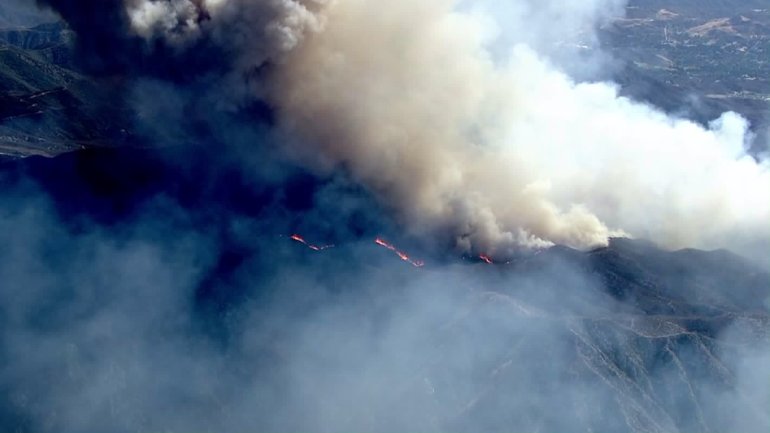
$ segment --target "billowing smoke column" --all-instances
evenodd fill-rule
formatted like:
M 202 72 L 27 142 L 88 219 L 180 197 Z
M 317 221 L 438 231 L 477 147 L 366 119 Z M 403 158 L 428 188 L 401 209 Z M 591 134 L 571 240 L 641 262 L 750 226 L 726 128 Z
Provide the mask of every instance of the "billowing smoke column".
M 84 65 L 97 72 L 112 72 L 124 70 L 161 76 L 168 79 L 184 77 L 190 79 L 215 70 L 220 74 L 235 73 L 246 73 L 281 53 L 294 47 L 306 30 L 319 27 L 318 16 L 310 11 L 316 10 L 315 0 L 303 1 L 286 0 L 268 1 L 196 0 L 84 0 L 38 0 L 39 4 L 53 8 L 72 26 L 79 36 L 78 45 Z
M 81 60 L 89 72 L 125 78 L 140 132 L 159 145 L 196 140 L 198 144 L 140 151 L 78 152 L 51 159 L 31 158 L 0 166 L 0 424 L 8 431 L 61 432 L 209 431 L 429 432 L 500 431 L 765 432 L 769 431 L 768 275 L 727 252 L 660 251 L 642 242 L 615 240 L 611 248 L 582 253 L 558 247 L 497 267 L 513 249 L 557 243 L 591 247 L 622 231 L 668 244 L 744 246 L 750 235 L 767 245 L 768 168 L 743 154 L 746 124 L 728 113 L 707 129 L 617 96 L 613 85 L 574 83 L 565 73 L 602 59 L 567 59 L 548 51 L 550 44 L 617 11 L 616 1 L 408 1 L 332 0 L 327 2 L 264 0 L 172 1 L 47 0 L 78 33 Z M 415 236 L 477 255 L 484 263 L 437 258 L 411 246 L 390 220 L 393 215 Z
M 410 233 L 449 244 L 459 251 L 503 256 L 519 248 L 562 244 L 583 248 L 605 244 L 611 235 L 645 237 L 669 247 L 731 247 L 744 252 L 770 241 L 770 168 L 745 153 L 749 125 L 737 115 L 728 112 L 705 128 L 687 120 L 669 117 L 655 108 L 618 96 L 617 88 L 609 83 L 575 82 L 558 67 L 542 46 L 565 29 L 588 28 L 620 7 L 618 0 L 570 3 L 551 2 L 537 7 L 524 0 L 504 8 L 496 2 L 464 2 L 441 0 L 375 2 L 362 0 L 313 1 L 269 0 L 138 0 L 89 2 L 94 12 L 83 19 L 84 2 L 47 0 L 86 39 L 95 13 L 107 18 L 101 31 L 135 57 L 121 60 L 123 65 L 155 75 L 158 68 L 146 59 L 162 56 L 167 67 L 187 77 L 219 76 L 206 90 L 235 107 L 249 100 L 265 101 L 276 114 L 276 127 L 287 136 L 285 152 L 320 173 L 344 168 L 393 212 Z M 111 60 L 127 53 L 101 47 L 96 54 Z
M 485 18 L 456 11 L 454 2 L 428 1 L 416 6 L 411 2 L 393 2 L 375 8 L 365 2 L 337 2 L 324 11 L 326 27 L 289 54 L 271 89 L 286 126 L 315 144 L 306 157 L 312 159 L 319 146 L 331 164 L 342 164 L 398 211 L 414 230 L 430 232 L 435 226 L 450 231 L 460 249 L 502 253 L 509 246 L 536 246 L 551 243 L 585 247 L 604 243 L 609 235 L 622 232 L 651 239 L 670 246 L 736 246 L 748 234 L 768 239 L 770 172 L 744 153 L 747 124 L 736 115 L 726 114 L 707 130 L 685 120 L 671 119 L 652 108 L 621 98 L 610 84 L 575 84 L 526 46 L 515 46 L 503 61 L 492 58 L 486 48 Z

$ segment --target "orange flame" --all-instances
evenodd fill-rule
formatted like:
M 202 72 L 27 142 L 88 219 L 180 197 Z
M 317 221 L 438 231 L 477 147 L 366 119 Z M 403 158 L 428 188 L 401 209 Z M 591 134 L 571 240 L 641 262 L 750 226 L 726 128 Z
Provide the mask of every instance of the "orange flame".
M 483 254 L 479 256 L 479 258 L 488 264 L 494 264 L 494 261 L 488 256 Z
M 394 252 L 400 259 L 409 263 L 416 267 L 423 267 L 425 264 L 422 260 L 415 260 L 411 258 L 405 253 L 399 250 L 393 245 L 379 237 L 375 239 L 375 243 Z
M 303 244 L 309 248 L 310 249 L 316 251 L 320 251 L 335 247 L 332 244 L 320 246 L 308 243 L 304 238 L 297 234 L 293 234 L 290 238 L 293 240 Z
M 396 249 L 394 246 L 388 243 L 380 238 L 376 238 L 375 243 L 384 247 L 390 250 L 395 251 Z
M 406 253 L 399 250 L 393 245 L 379 237 L 375 239 L 375 243 L 393 252 L 402 260 L 416 267 L 422 267 L 426 264 L 422 261 L 413 259 L 406 254 Z M 333 245 L 328 245 L 320 246 L 308 243 L 303 237 L 297 234 L 293 234 L 289 238 L 295 241 L 301 243 L 310 249 L 316 251 L 321 251 L 335 246 Z

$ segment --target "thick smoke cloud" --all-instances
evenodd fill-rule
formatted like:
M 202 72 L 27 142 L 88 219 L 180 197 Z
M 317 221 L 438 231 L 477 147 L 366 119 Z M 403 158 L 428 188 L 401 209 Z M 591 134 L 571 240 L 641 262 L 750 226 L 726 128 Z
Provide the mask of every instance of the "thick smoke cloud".
M 278 129 L 287 135 L 286 152 L 320 173 L 343 167 L 382 201 L 410 232 L 465 253 L 511 254 L 515 249 L 561 244 L 583 248 L 605 244 L 610 235 L 645 237 L 669 247 L 730 247 L 745 252 L 768 243 L 770 180 L 767 161 L 755 161 L 745 150 L 750 134 L 745 120 L 729 112 L 705 128 L 685 119 L 671 118 L 654 108 L 619 96 L 612 83 L 577 83 L 555 66 L 561 60 L 547 51 L 554 37 L 567 39 L 582 29 L 590 40 L 594 25 L 619 12 L 622 3 L 614 1 L 535 6 L 523 1 L 504 8 L 495 2 L 426 1 L 416 5 L 402 0 L 374 6 L 366 1 L 307 2 L 287 1 L 176 1 L 99 2 L 113 20 L 106 29 L 113 37 L 142 46 L 138 53 L 173 53 L 164 66 L 178 72 L 188 65 L 182 77 L 204 77 L 205 85 L 194 93 L 236 110 L 252 101 L 268 103 Z M 78 28 L 86 23 L 72 2 L 49 2 Z M 218 78 L 212 81 L 209 69 L 197 70 L 189 57 L 214 59 Z M 505 30 L 508 18 L 522 29 Z M 143 66 L 148 57 L 138 56 L 136 62 Z M 562 23 L 552 32 L 548 23 Z
M 110 0 L 104 1 L 38 0 L 39 4 L 52 8 L 64 18 L 77 33 L 82 64 L 92 72 L 110 73 L 129 71 L 134 74 L 150 74 L 170 80 L 191 80 L 209 73 L 225 76 L 238 73 L 242 79 L 282 53 L 295 47 L 307 30 L 320 28 L 320 18 L 311 12 L 318 9 L 319 0 L 298 1 L 294 0 L 246 1 L 234 0 Z
M 655 109 L 620 97 L 613 85 L 602 83 L 576 84 L 525 46 L 515 46 L 503 65 L 495 65 L 484 47 L 482 20 L 454 11 L 451 2 L 433 1 L 416 8 L 395 2 L 375 11 L 363 3 L 341 2 L 326 10 L 327 27 L 291 53 L 278 80 L 276 100 L 290 128 L 320 144 L 326 157 L 349 166 L 360 179 L 380 194 L 420 230 L 437 225 L 449 225 L 460 246 L 484 250 L 552 242 L 582 247 L 600 244 L 615 231 L 650 238 L 669 246 L 738 246 L 751 240 L 748 234 L 767 240 L 768 203 L 761 198 L 770 196 L 770 175 L 766 161 L 758 163 L 744 152 L 747 124 L 736 115 L 727 113 L 706 130 L 687 120 L 670 118 Z
M 641 309 L 642 303 L 613 297 L 600 280 L 569 259 L 534 262 L 516 272 L 483 264 L 430 262 L 424 269 L 413 268 L 371 242 L 371 232 L 338 234 L 339 246 L 318 253 L 285 237 L 299 220 L 311 226 L 352 226 L 351 220 L 367 219 L 364 227 L 394 232 L 374 216 L 377 208 L 333 179 L 301 187 L 312 192 L 304 205 L 293 198 L 293 180 L 283 180 L 254 193 L 236 192 L 238 173 L 255 182 L 242 168 L 208 156 L 209 170 L 195 170 L 196 161 L 174 166 L 176 152 L 166 158 L 129 161 L 128 152 L 69 155 L 54 161 L 34 160 L 3 171 L 0 201 L 0 353 L 0 424 L 10 430 L 43 432 L 154 431 L 661 431 L 767 431 L 767 317 L 715 302 L 729 313 L 652 314 Z M 735 291 L 724 294 L 738 305 L 753 305 L 757 301 Z M 686 321 L 700 321 L 698 334 L 684 329 Z M 700 277 L 678 275 L 683 284 Z M 731 326 L 717 324 L 731 315 Z
M 725 333 L 697 308 L 688 317 L 704 330 L 697 335 L 667 314 L 650 315 L 633 302 L 609 295 L 603 282 L 571 260 L 552 260 L 519 274 L 479 265 L 437 262 L 417 271 L 371 243 L 379 233 L 463 252 L 507 254 L 519 248 L 560 243 L 584 247 L 605 243 L 609 234 L 625 232 L 671 245 L 740 246 L 752 239 L 767 244 L 766 216 L 767 166 L 743 155 L 746 124 L 728 113 L 707 129 L 620 97 L 609 83 L 576 83 L 557 68 L 577 64 L 544 51 L 551 42 L 541 28 L 491 31 L 493 1 L 478 9 L 463 2 L 275 1 L 47 1 L 77 32 L 84 66 L 95 73 L 124 74 L 132 80 L 126 97 L 136 111 L 136 131 L 159 144 L 200 143 L 160 152 L 160 160 L 132 160 L 121 153 L 105 161 L 87 152 L 48 162 L 33 162 L 19 174 L 0 177 L 0 324 L 0 420 L 22 431 L 642 431 L 767 431 L 767 344 L 765 307 L 754 317 L 726 307 L 717 317 L 741 317 Z M 573 3 L 563 19 L 572 29 L 604 18 L 603 3 Z M 319 254 L 285 237 L 295 231 L 339 246 Z M 518 21 L 540 14 L 523 1 Z M 744 306 L 757 300 L 736 293 Z M 494 44 L 501 34 L 510 50 Z

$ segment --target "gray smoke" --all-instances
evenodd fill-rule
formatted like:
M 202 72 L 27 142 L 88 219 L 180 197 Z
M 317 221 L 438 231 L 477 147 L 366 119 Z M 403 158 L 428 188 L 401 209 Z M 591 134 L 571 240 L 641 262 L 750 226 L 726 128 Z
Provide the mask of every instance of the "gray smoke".
M 716 340 L 686 332 L 673 317 L 647 316 L 632 305 L 611 298 L 597 279 L 565 261 L 528 272 L 510 273 L 484 265 L 435 264 L 418 271 L 364 241 L 317 253 L 287 239 L 266 237 L 264 228 L 282 224 L 279 219 L 247 219 L 229 214 L 220 226 L 195 223 L 198 216 L 159 196 L 116 226 L 74 226 L 59 218 L 47 194 L 26 186 L 3 196 L 0 217 L 0 303 L 1 321 L 0 417 L 4 426 L 22 431 L 88 432 L 93 431 L 606 431 L 765 431 L 770 423 L 766 416 L 769 342 L 745 316 Z M 214 233 L 222 229 L 254 250 L 229 278 L 214 281 L 214 294 L 241 293 L 242 297 L 211 317 L 199 309 L 198 293 L 223 250 Z
M 181 205 L 163 191 L 111 226 L 62 216 L 49 194 L 27 185 L 4 188 L 0 201 L 0 418 L 21 431 L 683 431 L 768 431 L 768 340 L 762 314 L 741 316 L 726 333 L 695 335 L 668 315 L 652 316 L 608 295 L 602 282 L 569 260 L 517 274 L 482 265 L 435 263 L 418 271 L 349 233 L 348 243 L 318 254 L 273 233 L 290 233 L 289 210 L 280 207 L 248 217 L 232 211 L 208 221 L 206 203 Z M 409 235 L 465 252 L 507 254 L 516 249 L 562 243 L 582 247 L 604 244 L 612 233 L 648 237 L 667 245 L 762 247 L 768 245 L 768 164 L 745 155 L 746 123 L 730 112 L 706 128 L 619 96 L 611 83 L 578 83 L 562 71 L 599 60 L 564 58 L 548 50 L 556 40 L 600 22 L 618 11 L 619 2 L 548 2 L 536 9 L 533 2 L 369 1 L 49 1 L 75 29 L 87 50 L 87 36 L 115 44 L 111 51 L 92 46 L 101 64 L 139 75 L 130 95 L 142 133 L 163 143 L 197 139 L 184 119 L 191 111 L 219 126 L 214 135 L 232 145 L 221 152 L 263 176 L 280 178 L 271 166 L 284 157 L 323 176 L 342 171 L 373 196 Z M 306 227 L 348 227 L 357 204 L 334 188 L 312 197 L 313 208 L 303 210 Z M 276 119 L 268 126 L 250 128 L 227 117 L 255 100 L 266 101 Z M 248 247 L 249 253 L 224 278 L 216 270 L 228 250 L 220 235 Z M 202 308 L 201 287 L 222 300 Z M 101 27 L 84 3 L 105 12 Z M 163 59 L 162 69 L 146 61 Z
M 726 113 L 707 128 L 620 96 L 614 83 L 575 81 L 563 72 L 607 63 L 595 57 L 576 59 L 564 58 L 555 47 L 577 39 L 594 41 L 595 26 L 620 13 L 624 2 L 613 0 L 585 2 L 517 2 L 430 0 L 417 3 L 403 0 L 375 4 L 365 1 L 334 1 L 134 0 L 113 4 L 125 27 L 125 38 L 142 42 L 150 51 L 160 44 L 169 50 L 173 71 L 204 79 L 193 92 L 218 109 L 236 111 L 254 99 L 267 102 L 275 114 L 276 129 L 287 136 L 284 152 L 320 174 L 343 168 L 381 200 L 411 234 L 452 246 L 459 252 L 507 255 L 516 249 L 562 244 L 582 248 L 606 244 L 609 236 L 643 237 L 669 247 L 733 248 L 746 254 L 768 246 L 770 175 L 767 160 L 756 161 L 745 149 L 752 136 L 746 121 L 734 113 Z M 65 12 L 74 7 L 69 1 L 48 1 Z M 201 57 L 214 59 L 197 70 Z M 223 68 L 212 81 L 211 68 Z
M 605 243 L 607 236 L 623 233 L 652 239 L 668 246 L 728 247 L 741 248 L 757 238 L 768 240 L 767 225 L 770 178 L 767 161 L 757 162 L 745 152 L 748 124 L 738 116 L 728 112 L 706 129 L 684 119 L 671 118 L 656 109 L 618 96 L 616 87 L 608 83 L 575 83 L 525 43 L 513 46 L 503 61 L 494 61 L 486 48 L 487 22 L 493 18 L 456 11 L 452 2 L 428 1 L 416 7 L 411 3 L 391 2 L 376 9 L 360 2 L 338 2 L 325 10 L 326 26 L 290 53 L 276 81 L 273 100 L 281 110 L 284 125 L 317 145 L 308 150 L 308 160 L 321 147 L 323 162 L 343 164 L 399 211 L 406 225 L 419 232 L 430 232 L 432 227 L 449 227 L 461 249 L 505 253 L 507 247 L 556 243 L 584 247 Z M 526 27 L 529 32 L 547 32 L 548 28 Z

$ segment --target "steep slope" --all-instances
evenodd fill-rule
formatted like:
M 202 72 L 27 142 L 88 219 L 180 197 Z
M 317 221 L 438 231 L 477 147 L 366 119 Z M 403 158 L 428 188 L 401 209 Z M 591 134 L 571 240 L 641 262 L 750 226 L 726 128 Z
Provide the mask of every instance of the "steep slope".
M 122 106 L 119 98 L 121 85 L 119 81 L 107 78 L 95 80 L 70 69 L 71 34 L 62 24 L 50 24 L 28 29 L 0 31 L 0 153 L 13 156 L 40 154 L 50 156 L 90 146 L 121 145 L 127 137 L 122 131 L 130 115 Z
M 615 238 L 609 247 L 585 253 L 558 248 L 546 251 L 525 263 L 519 263 L 513 274 L 557 269 L 568 263 L 595 277 L 604 293 L 618 301 L 624 308 L 601 311 L 607 302 L 573 299 L 571 294 L 559 295 L 558 302 L 533 302 L 531 297 L 517 290 L 489 292 L 481 297 L 476 310 L 501 309 L 527 323 L 524 333 L 511 332 L 509 347 L 501 352 L 486 372 L 489 380 L 465 398 L 466 405 L 459 417 L 459 431 L 503 413 L 511 418 L 496 418 L 497 424 L 490 424 L 490 431 L 520 430 L 535 431 L 607 431 L 663 432 L 736 431 L 735 420 L 726 412 L 713 410 L 716 396 L 730 395 L 747 374 L 729 360 L 739 352 L 755 345 L 767 347 L 770 342 L 770 276 L 743 259 L 725 251 L 710 252 L 691 250 L 668 252 L 642 241 Z M 506 407 L 510 393 L 540 385 L 537 377 L 546 377 L 555 364 L 565 373 L 563 388 L 583 391 L 564 395 L 558 415 L 550 413 L 552 405 L 530 402 L 530 406 Z M 733 404 L 742 406 L 742 431 L 760 431 L 770 426 L 766 410 L 741 391 L 736 391 Z M 570 342 L 560 352 L 546 352 L 537 340 L 544 332 Z M 530 357 L 547 361 L 543 364 L 531 363 L 525 374 L 512 366 Z M 453 331 L 465 336 L 474 319 L 468 319 L 468 324 L 458 320 Z M 730 332 L 740 333 L 743 339 L 739 345 L 724 336 Z M 567 278 L 561 290 L 576 290 Z M 604 388 L 613 398 L 609 400 L 593 386 Z M 571 423 L 563 424 L 565 411 Z

